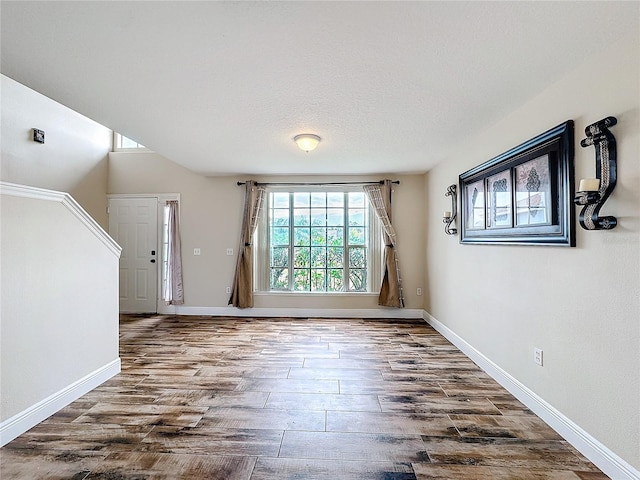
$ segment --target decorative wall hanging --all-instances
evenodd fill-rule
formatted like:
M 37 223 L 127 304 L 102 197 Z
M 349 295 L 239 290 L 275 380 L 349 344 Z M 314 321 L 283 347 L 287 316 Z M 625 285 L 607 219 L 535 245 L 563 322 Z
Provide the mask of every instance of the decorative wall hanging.
M 457 215 L 457 188 L 455 184 L 451 184 L 447 189 L 445 196 L 450 196 L 451 198 L 452 207 L 451 211 L 445 211 L 443 215 L 443 222 L 445 225 L 445 233 L 448 235 L 457 235 L 457 228 L 451 228 L 452 222 L 456 219 Z
M 587 137 L 580 142 L 582 147 L 594 146 L 596 155 L 596 179 L 582 179 L 574 200 L 575 205 L 584 206 L 579 215 L 580 225 L 587 230 L 606 230 L 615 228 L 618 220 L 613 216 L 598 217 L 600 209 L 615 188 L 617 177 L 616 143 L 615 138 L 607 128 L 617 124 L 617 119 L 610 116 L 586 127 L 585 132 Z
M 480 244 L 484 243 L 575 246 L 575 213 L 571 203 L 573 189 L 574 123 L 569 120 L 460 175 L 461 212 L 460 217 L 461 243 Z
M 45 132 L 42 130 L 33 128 L 33 141 L 43 144 L 45 143 Z

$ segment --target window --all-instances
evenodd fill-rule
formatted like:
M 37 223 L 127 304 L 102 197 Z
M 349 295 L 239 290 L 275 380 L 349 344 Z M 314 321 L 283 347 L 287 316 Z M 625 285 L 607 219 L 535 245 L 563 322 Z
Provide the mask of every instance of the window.
M 144 145 L 140 144 L 135 141 L 116 132 L 114 132 L 114 151 L 120 151 L 125 150 L 129 151 L 134 150 L 148 150 Z
M 370 209 L 364 192 L 358 189 L 351 191 L 268 191 L 263 221 L 258 234 L 261 238 L 257 264 L 260 271 L 257 277 L 262 279 L 262 285 L 258 285 L 258 290 L 308 292 L 371 292 L 371 286 L 379 276 L 380 236 L 377 221 Z
M 158 230 L 159 254 L 157 257 L 159 268 L 158 266 L 159 280 L 158 284 L 159 290 L 159 298 L 162 298 L 162 292 L 166 291 L 169 267 L 168 261 L 170 236 L 169 235 L 169 207 L 166 203 L 171 200 L 175 200 L 180 204 L 180 194 L 161 194 L 157 196 L 158 202 Z
M 168 278 L 168 261 L 169 239 L 169 206 L 164 202 L 162 208 L 161 249 L 161 267 L 160 292 L 165 292 Z

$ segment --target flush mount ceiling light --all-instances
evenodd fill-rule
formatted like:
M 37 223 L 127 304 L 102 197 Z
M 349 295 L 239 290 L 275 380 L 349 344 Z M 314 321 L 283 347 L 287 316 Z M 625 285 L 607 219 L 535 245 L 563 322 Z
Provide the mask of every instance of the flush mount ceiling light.
M 300 149 L 308 152 L 314 150 L 317 146 L 321 139 L 318 135 L 312 134 L 299 134 L 294 137 L 294 140 Z

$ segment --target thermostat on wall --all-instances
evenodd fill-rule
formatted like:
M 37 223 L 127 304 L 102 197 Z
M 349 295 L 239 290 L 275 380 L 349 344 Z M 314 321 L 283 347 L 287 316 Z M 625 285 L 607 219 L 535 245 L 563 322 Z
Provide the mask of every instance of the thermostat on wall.
M 33 141 L 43 144 L 45 143 L 45 132 L 41 130 L 33 128 Z

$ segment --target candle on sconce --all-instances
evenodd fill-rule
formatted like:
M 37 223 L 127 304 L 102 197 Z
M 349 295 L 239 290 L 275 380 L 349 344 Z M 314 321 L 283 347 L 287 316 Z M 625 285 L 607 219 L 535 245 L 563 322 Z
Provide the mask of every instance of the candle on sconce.
M 587 192 L 598 191 L 600 186 L 600 180 L 596 178 L 594 179 L 582 179 L 580 180 L 579 189 L 578 191 L 583 192 Z
M 445 218 L 450 218 L 451 216 L 451 211 L 444 211 L 443 216 Z

